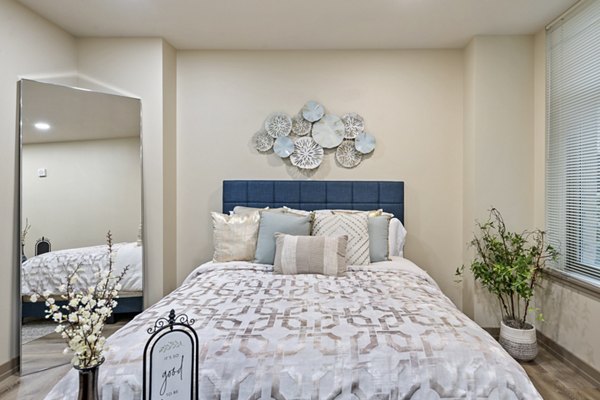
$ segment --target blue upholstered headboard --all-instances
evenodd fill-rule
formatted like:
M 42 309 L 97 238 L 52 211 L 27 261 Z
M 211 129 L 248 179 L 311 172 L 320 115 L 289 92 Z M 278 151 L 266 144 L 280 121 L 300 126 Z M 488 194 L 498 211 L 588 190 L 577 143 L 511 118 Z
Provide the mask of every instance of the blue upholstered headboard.
M 365 210 L 382 209 L 393 214 L 404 223 L 404 182 L 394 181 L 319 181 L 263 180 L 228 180 L 223 182 L 223 213 L 229 213 L 236 205 L 252 207 L 280 207 L 285 206 L 310 211 L 320 209 L 342 209 Z

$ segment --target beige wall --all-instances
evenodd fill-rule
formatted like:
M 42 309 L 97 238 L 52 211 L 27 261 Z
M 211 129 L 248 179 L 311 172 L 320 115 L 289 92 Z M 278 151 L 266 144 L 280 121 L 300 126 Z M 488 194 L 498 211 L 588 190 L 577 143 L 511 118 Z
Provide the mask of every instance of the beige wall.
M 163 39 L 147 38 L 149 39 L 77 39 L 77 55 L 79 73 L 100 87 L 108 87 L 119 93 L 140 98 L 142 103 L 143 184 L 144 202 L 144 216 L 145 274 L 144 288 L 146 305 L 150 305 L 162 298 L 167 289 L 164 282 L 171 283 L 175 274 L 174 261 L 165 260 L 165 254 L 174 254 L 174 238 L 167 235 L 172 231 L 175 210 L 165 214 L 165 187 L 172 191 L 174 169 L 173 160 L 173 119 L 169 114 L 165 119 L 165 101 L 174 97 L 173 93 L 172 72 L 165 85 L 163 74 L 164 70 L 173 71 L 174 52 Z M 173 204 L 173 200 L 166 198 Z
M 0 366 L 18 355 L 18 303 L 18 269 L 14 254 L 19 242 L 15 209 L 17 203 L 16 172 L 16 139 L 17 81 L 21 78 L 55 78 L 74 74 L 76 66 L 75 40 L 66 33 L 17 3 L 10 1 L 0 1 L 0 164 L 0 181 L 4 189 L 0 193 L 0 271 L 2 275 L 0 282 L 0 318 L 3 322 L 0 326 Z
M 324 52 L 196 51 L 179 52 L 177 63 L 177 191 L 177 278 L 180 283 L 192 269 L 212 257 L 212 240 L 209 210 L 221 210 L 221 183 L 223 179 L 284 179 L 405 180 L 406 205 L 405 218 L 409 236 L 405 254 L 429 272 L 453 301 L 460 305 L 460 291 L 453 281 L 453 271 L 462 261 L 462 196 L 463 58 L 461 50 L 438 50 L 434 51 L 328 51 Z M 318 100 L 332 113 L 358 112 L 365 118 L 367 129 L 377 137 L 378 146 L 374 154 L 355 169 L 345 169 L 335 165 L 332 154 L 328 154 L 315 175 L 301 176 L 274 154 L 260 154 L 252 147 L 252 136 L 272 111 L 298 112 L 304 103 L 310 99 Z
M 107 231 L 111 230 L 115 242 L 136 242 L 138 234 L 138 228 L 141 222 L 141 186 L 140 141 L 138 137 L 118 139 L 28 144 L 23 145 L 22 156 L 22 224 L 27 218 L 31 227 L 26 239 L 25 251 L 28 257 L 34 256 L 35 241 L 44 235 L 51 240 L 53 250 L 57 250 L 104 244 Z M 47 176 L 41 178 L 36 175 L 39 168 L 47 168 Z
M 545 321 L 537 324 L 540 331 L 548 337 L 600 372 L 600 298 L 570 286 L 548 279 L 543 282 L 543 287 L 537 291 L 536 306 L 542 310 Z M 533 155 L 535 183 L 533 214 L 536 226 L 545 227 L 545 76 L 545 32 L 540 32 L 535 37 L 535 112 L 534 116 L 535 128 L 534 132 L 535 150 Z
M 176 62 L 177 58 L 177 52 L 171 45 L 163 41 L 163 179 L 164 183 L 163 192 L 163 233 L 163 267 L 165 271 L 163 278 L 163 293 L 169 293 L 177 287 L 176 271 L 177 259 L 177 231 L 176 226 L 177 206 L 176 202 L 177 196 L 176 144 L 177 76 Z
M 513 230 L 520 230 L 533 227 L 533 166 L 534 138 L 533 134 L 534 84 L 533 36 L 478 36 L 473 39 L 466 50 L 465 101 L 466 106 L 464 144 L 464 183 L 463 204 L 464 208 L 463 231 L 466 243 L 473 236 L 475 219 L 483 220 L 488 216 L 487 211 L 493 206 L 501 211 L 509 228 Z M 500 317 L 497 301 L 468 278 L 463 286 L 465 308 L 480 325 L 487 327 L 499 326 Z M 472 259 L 467 251 L 465 257 L 466 264 Z

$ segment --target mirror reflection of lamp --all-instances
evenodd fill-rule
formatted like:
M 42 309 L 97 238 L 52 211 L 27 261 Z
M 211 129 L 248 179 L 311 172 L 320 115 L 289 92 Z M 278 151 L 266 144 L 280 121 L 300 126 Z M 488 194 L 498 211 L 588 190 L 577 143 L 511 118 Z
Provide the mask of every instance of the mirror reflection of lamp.
M 46 131 L 50 129 L 51 126 L 48 123 L 40 121 L 40 122 L 35 123 L 34 126 L 37 129 L 42 131 Z
M 137 246 L 141 246 L 143 241 L 143 234 L 142 226 L 141 222 L 138 229 L 137 242 Z

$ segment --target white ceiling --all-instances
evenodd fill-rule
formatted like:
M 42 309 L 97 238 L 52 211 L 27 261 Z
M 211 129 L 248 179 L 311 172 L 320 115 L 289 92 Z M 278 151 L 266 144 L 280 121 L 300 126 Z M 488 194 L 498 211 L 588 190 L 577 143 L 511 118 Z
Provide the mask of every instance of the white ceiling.
M 572 5 L 577 0 L 84 0 L 18 0 L 23 4 L 78 37 L 108 36 L 113 37 L 163 37 L 179 49 L 383 49 L 406 48 L 462 48 L 475 35 L 518 34 L 530 34 L 538 31 Z
M 109 94 L 95 92 L 58 85 L 28 80 L 23 80 L 21 87 L 21 121 L 23 140 L 23 144 L 124 138 L 129 137 L 140 137 L 140 101 L 137 99 Z M 36 128 L 34 124 L 42 122 L 50 126 L 49 130 L 41 130 Z

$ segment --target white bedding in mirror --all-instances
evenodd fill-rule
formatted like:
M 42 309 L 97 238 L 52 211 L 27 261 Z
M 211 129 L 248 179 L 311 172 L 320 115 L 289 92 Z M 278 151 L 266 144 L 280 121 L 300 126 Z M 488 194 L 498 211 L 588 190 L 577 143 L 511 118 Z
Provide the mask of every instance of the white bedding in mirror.
M 30 258 L 22 264 L 22 276 L 21 280 L 22 296 L 31 296 L 34 292 L 40 294 L 47 291 L 54 295 L 60 295 L 59 287 L 66 283 L 67 276 L 79 265 L 76 284 L 80 287 L 86 287 L 93 286 L 98 279 L 95 274 L 108 268 L 108 251 L 106 245 L 61 250 L 47 253 Z M 118 275 L 128 265 L 128 270 L 123 279 L 121 292 L 141 292 L 143 287 L 142 268 L 142 247 L 135 243 L 120 243 L 112 245 L 115 254 L 114 265 L 114 270 Z

